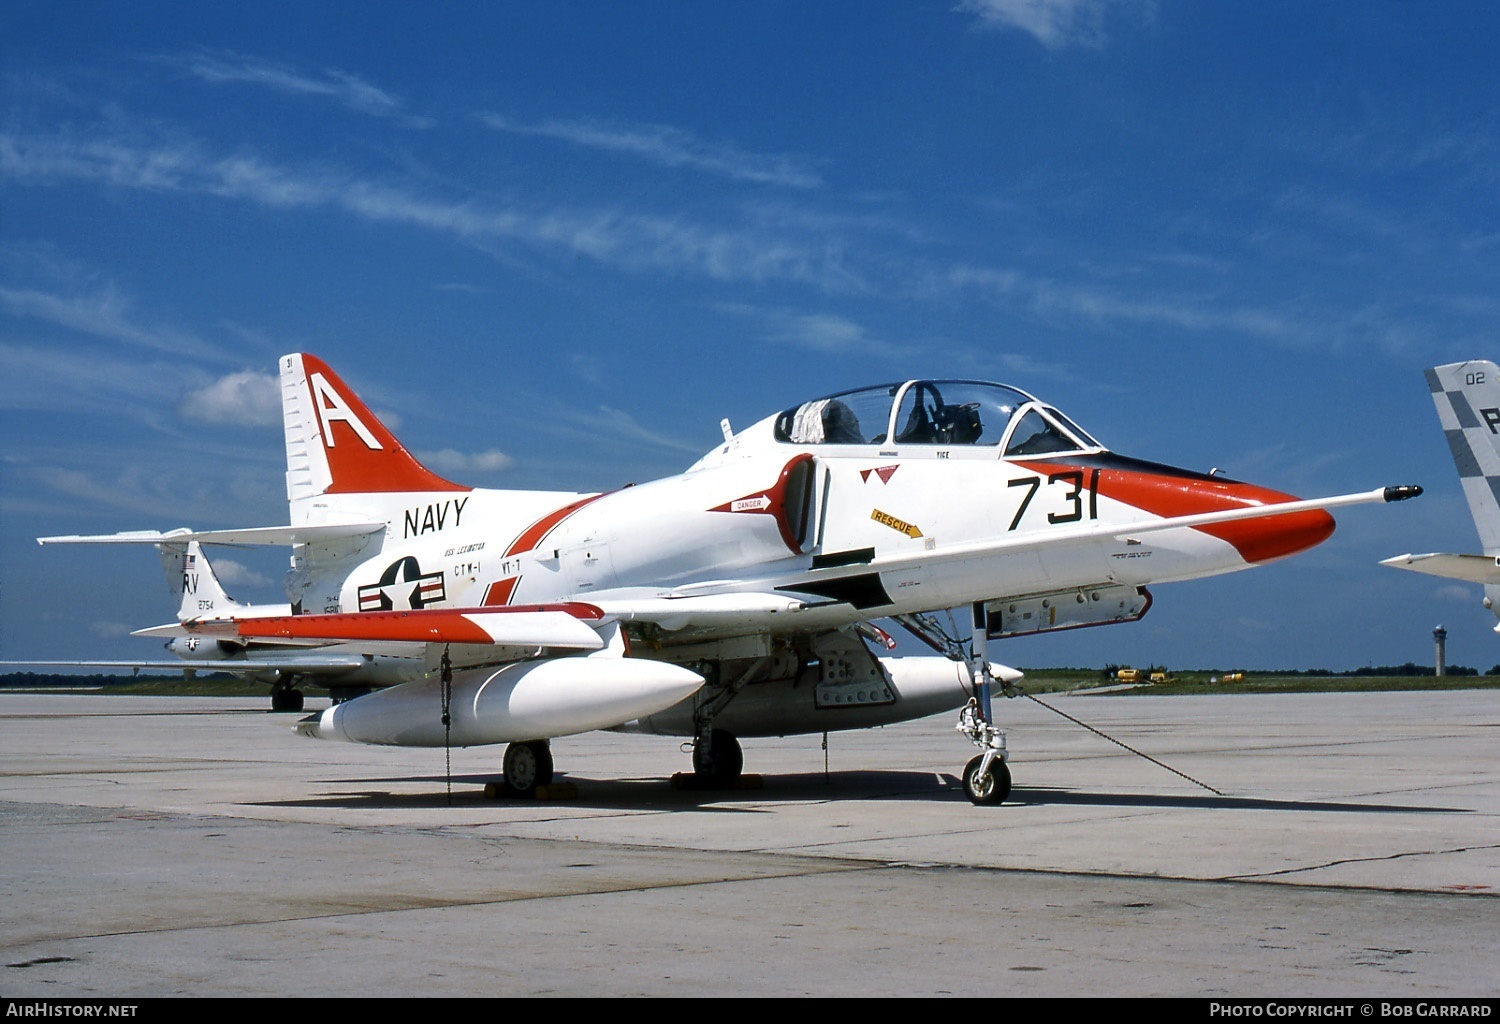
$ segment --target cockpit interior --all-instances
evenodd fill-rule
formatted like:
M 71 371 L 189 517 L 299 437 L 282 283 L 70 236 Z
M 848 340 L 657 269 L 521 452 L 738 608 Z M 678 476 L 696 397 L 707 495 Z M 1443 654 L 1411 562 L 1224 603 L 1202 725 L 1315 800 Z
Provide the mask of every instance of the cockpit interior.
M 798 445 L 923 446 L 994 448 L 1005 458 L 1020 458 L 1103 448 L 1100 444 L 1060 412 L 1017 389 L 992 383 L 960 380 L 917 380 L 851 390 L 801 404 L 778 415 L 774 435 L 779 442 Z

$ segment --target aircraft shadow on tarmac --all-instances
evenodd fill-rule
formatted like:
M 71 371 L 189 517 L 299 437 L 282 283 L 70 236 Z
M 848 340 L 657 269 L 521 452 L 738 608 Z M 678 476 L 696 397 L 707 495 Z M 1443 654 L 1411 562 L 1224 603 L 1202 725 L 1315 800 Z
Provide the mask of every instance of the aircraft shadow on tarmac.
M 514 807 L 663 810 L 672 808 L 759 813 L 766 809 L 749 805 L 769 803 L 812 803 L 915 799 L 936 802 L 966 802 L 961 782 L 948 773 L 862 770 L 824 773 L 795 773 L 760 777 L 760 784 L 731 789 L 677 788 L 668 778 L 590 779 L 558 775 L 558 782 L 573 782 L 577 792 L 548 801 L 486 796 L 484 786 L 502 781 L 499 775 L 430 775 L 330 781 L 364 787 L 356 791 L 332 792 L 301 799 L 253 802 L 255 806 L 370 808 L 411 808 L 485 804 Z M 1056 805 L 1137 808 L 1410 814 L 1472 813 L 1470 808 L 1255 797 L 1129 793 L 1037 787 L 1016 787 L 1004 805 L 1011 807 Z M 418 791 L 372 789 L 371 785 L 422 786 Z

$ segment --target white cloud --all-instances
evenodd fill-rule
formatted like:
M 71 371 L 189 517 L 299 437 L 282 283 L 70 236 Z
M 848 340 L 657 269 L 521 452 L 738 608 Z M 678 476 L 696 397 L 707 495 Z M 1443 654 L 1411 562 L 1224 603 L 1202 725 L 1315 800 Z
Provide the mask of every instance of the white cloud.
M 686 167 L 739 180 L 806 189 L 821 186 L 822 179 L 802 161 L 785 155 L 749 153 L 730 144 L 704 141 L 683 130 L 669 126 L 649 124 L 606 124 L 597 122 L 552 120 L 536 124 L 521 124 L 496 114 L 482 114 L 479 120 L 496 131 L 550 138 L 589 148 L 628 155 L 667 167 Z
M 1103 24 L 1106 10 L 1121 0 L 960 0 L 957 10 L 973 14 L 987 27 L 1019 30 L 1030 34 L 1049 49 L 1059 49 L 1072 45 L 1101 46 L 1105 39 Z
M 1478 604 L 1482 601 L 1483 595 L 1481 588 L 1474 585 L 1455 584 L 1442 585 L 1433 590 L 1432 597 L 1434 601 L 1448 603 Z
M 261 588 L 270 586 L 274 581 L 234 560 L 215 557 L 211 563 L 214 574 L 225 588 L 241 587 Z
M 507 469 L 514 465 L 514 460 L 503 452 L 493 449 L 475 453 L 466 453 L 451 449 L 444 449 L 439 451 L 416 453 L 418 460 L 432 470 L 447 475 L 456 475 L 464 473 L 496 473 Z
M 189 392 L 182 400 L 178 410 L 184 418 L 206 423 L 262 427 L 279 427 L 282 423 L 282 409 L 279 379 L 276 375 L 242 371 L 227 375 Z

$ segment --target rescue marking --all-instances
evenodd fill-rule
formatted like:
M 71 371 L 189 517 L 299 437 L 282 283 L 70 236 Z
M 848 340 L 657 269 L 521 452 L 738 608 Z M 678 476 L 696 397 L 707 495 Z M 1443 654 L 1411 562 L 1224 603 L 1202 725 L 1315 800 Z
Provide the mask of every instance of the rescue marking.
M 871 519 L 898 532 L 902 533 L 913 539 L 922 537 L 923 535 L 920 529 L 914 525 L 890 515 L 878 509 L 872 509 Z

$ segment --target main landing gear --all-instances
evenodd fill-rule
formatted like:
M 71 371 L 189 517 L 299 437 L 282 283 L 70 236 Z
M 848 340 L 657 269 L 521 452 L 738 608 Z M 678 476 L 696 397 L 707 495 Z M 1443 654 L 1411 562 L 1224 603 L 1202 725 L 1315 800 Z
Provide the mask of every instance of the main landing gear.
M 699 667 L 706 683 L 696 695 L 693 714 L 694 734 L 691 749 L 693 772 L 691 776 L 674 775 L 673 784 L 696 789 L 737 789 L 742 777 L 744 762 L 743 750 L 736 736 L 728 730 L 713 727 L 714 719 L 738 694 L 743 686 L 752 680 L 763 676 L 772 662 L 772 658 L 760 657 L 741 667 L 727 680 L 722 676 L 723 665 L 717 661 Z
M 741 775 L 743 768 L 743 751 L 737 739 L 731 732 L 720 729 L 712 729 L 694 743 L 692 754 L 695 780 L 703 785 L 720 786 L 732 784 Z
M 507 745 L 503 758 L 503 770 L 506 787 L 511 794 L 524 797 L 535 796 L 538 787 L 552 784 L 553 764 L 549 743 L 543 739 L 537 741 L 513 742 Z
M 278 680 L 272 685 L 271 694 L 271 709 L 272 713 L 291 712 L 302 712 L 304 707 L 304 693 L 293 685 L 295 677 L 287 677 Z

